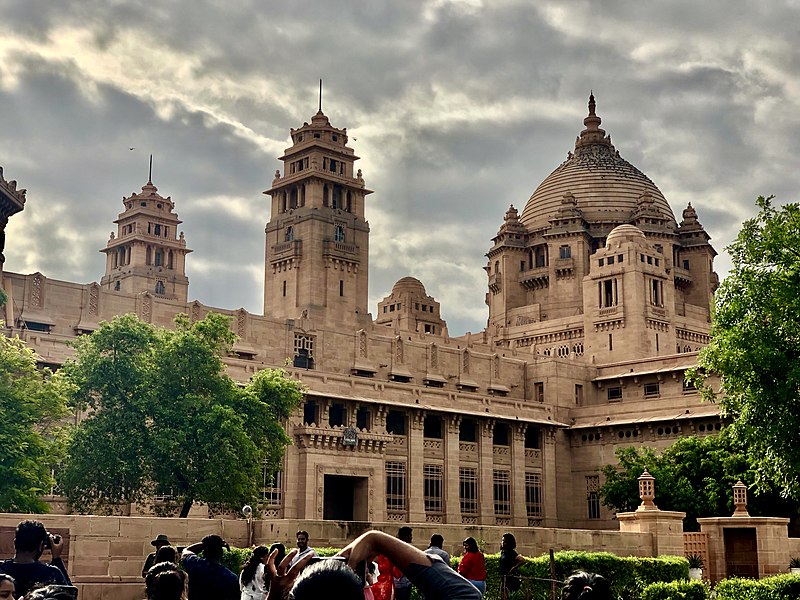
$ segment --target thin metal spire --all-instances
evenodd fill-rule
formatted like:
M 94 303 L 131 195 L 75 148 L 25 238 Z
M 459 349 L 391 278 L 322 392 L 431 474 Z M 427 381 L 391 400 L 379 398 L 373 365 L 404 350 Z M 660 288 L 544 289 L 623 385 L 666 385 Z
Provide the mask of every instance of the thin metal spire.
M 148 183 L 152 184 L 152 172 L 153 156 L 154 155 L 150 154 L 149 165 L 149 170 Z
M 319 112 L 322 112 L 322 91 L 323 81 L 320 77 L 319 84 Z

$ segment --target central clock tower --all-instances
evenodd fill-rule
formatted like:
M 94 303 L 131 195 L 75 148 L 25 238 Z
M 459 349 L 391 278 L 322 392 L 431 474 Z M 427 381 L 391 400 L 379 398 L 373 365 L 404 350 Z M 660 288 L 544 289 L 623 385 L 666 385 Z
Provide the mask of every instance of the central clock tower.
M 271 196 L 271 216 L 266 228 L 264 315 L 272 317 L 290 319 L 305 318 L 351 326 L 372 320 L 368 313 L 368 264 L 369 226 L 364 217 L 365 197 L 372 192 L 366 188 L 360 169 L 354 172 L 354 163 L 359 158 L 348 145 L 347 130 L 333 127 L 321 109 L 299 129 L 291 129 L 292 144 L 280 159 L 284 162 L 283 171 L 277 170 L 271 188 L 263 193 Z

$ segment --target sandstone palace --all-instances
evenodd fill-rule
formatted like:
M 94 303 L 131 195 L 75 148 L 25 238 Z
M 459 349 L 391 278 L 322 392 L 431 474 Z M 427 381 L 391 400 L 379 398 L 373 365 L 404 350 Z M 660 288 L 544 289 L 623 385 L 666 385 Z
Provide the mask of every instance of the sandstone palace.
M 600 466 L 614 461 L 614 450 L 621 445 L 665 447 L 682 435 L 711 435 L 721 427 L 718 411 L 684 383 L 684 374 L 708 340 L 711 298 L 719 279 L 712 268 L 715 252 L 691 204 L 677 220 L 666 198 L 648 177 L 621 157 L 602 127 L 593 98 L 572 152 L 535 190 L 521 211 L 511 205 L 486 253 L 486 297 L 489 321 L 482 333 L 450 338 L 442 308 L 418 279 L 403 277 L 376 307 L 368 306 L 369 236 L 364 207 L 370 194 L 345 130 L 334 127 L 321 110 L 296 130 L 267 191 L 272 213 L 266 226 L 263 315 L 208 306 L 190 298 L 185 268 L 191 250 L 179 229 L 178 202 L 161 195 L 151 180 L 124 201 L 105 249 L 106 267 L 98 283 L 81 284 L 50 279 L 44 273 L 0 272 L 7 297 L 4 334 L 21 336 L 45 365 L 58 366 L 71 355 L 67 343 L 116 315 L 133 312 L 146 321 L 169 327 L 177 312 L 196 320 L 212 310 L 229 315 L 239 340 L 226 361 L 231 376 L 244 382 L 260 368 L 284 366 L 309 389 L 305 402 L 286 426 L 292 441 L 279 474 L 267 474 L 260 501 L 267 518 L 616 529 L 617 525 L 599 500 Z M 25 193 L 0 175 L 0 216 L 4 225 L 25 203 Z

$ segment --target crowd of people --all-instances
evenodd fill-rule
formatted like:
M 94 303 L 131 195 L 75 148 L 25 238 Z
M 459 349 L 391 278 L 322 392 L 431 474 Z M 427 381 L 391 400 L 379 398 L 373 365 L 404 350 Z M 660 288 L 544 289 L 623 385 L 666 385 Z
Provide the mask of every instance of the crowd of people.
M 456 570 L 452 568 L 449 553 L 443 549 L 445 539 L 439 534 L 432 535 L 428 548 L 423 551 L 413 546 L 413 530 L 407 526 L 401 528 L 396 537 L 377 531 L 367 531 L 333 557 L 320 557 L 310 545 L 307 531 L 296 532 L 296 548 L 287 553 L 283 544 L 256 547 L 238 575 L 222 565 L 224 550 L 230 547 L 220 535 L 209 535 L 179 551 L 163 533 L 151 541 L 155 549 L 146 559 L 143 572 L 146 600 L 308 600 L 333 597 L 342 600 L 409 600 L 413 586 L 427 600 L 481 600 L 486 594 L 487 574 L 484 556 L 474 537 L 463 540 L 463 554 Z M 0 562 L 0 600 L 77 600 L 78 590 L 73 586 L 61 557 L 64 540 L 47 532 L 42 522 L 25 520 L 15 528 L 15 557 Z M 608 581 L 595 574 L 576 573 L 564 583 L 562 600 L 611 600 Z M 500 586 L 505 588 L 507 597 L 520 588 L 519 568 L 525 560 L 516 550 L 516 540 L 511 533 L 502 536 L 500 560 Z M 53 557 L 49 565 L 39 560 L 47 547 Z

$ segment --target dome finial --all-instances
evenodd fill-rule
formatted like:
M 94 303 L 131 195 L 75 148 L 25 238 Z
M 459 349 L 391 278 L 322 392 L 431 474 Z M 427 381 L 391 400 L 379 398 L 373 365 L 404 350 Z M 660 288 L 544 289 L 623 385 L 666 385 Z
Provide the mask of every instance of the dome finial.
M 595 99 L 593 95 L 593 90 L 590 90 L 589 103 L 588 101 L 589 115 L 591 116 L 595 116 L 596 104 Z

